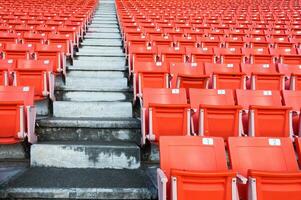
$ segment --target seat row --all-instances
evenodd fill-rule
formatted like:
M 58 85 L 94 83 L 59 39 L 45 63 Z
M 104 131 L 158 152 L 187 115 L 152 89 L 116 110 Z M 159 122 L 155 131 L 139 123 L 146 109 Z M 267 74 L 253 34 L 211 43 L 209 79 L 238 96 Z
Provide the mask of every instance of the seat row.
M 144 88 L 183 88 L 188 90 L 189 88 L 228 89 L 240 89 L 263 90 L 301 90 L 301 65 L 275 64 L 226 64 L 204 63 L 170 63 L 170 64 L 158 62 L 135 62 L 135 65 L 133 75 L 133 80 L 134 102 L 137 97 L 142 97 Z
M 292 137 L 295 135 L 300 135 L 300 127 L 301 91 L 289 91 L 285 90 L 281 91 L 271 90 L 234 90 L 196 89 L 189 89 L 188 96 L 184 89 L 166 89 L 145 88 L 141 102 L 141 114 L 143 142 L 147 139 L 157 142 L 161 136 L 180 135 L 196 135 L 228 138 L 233 136 L 280 137 Z M 172 126 L 167 126 L 167 124 L 172 124 Z
M 157 177 L 159 200 L 184 200 L 188 199 L 193 200 L 205 199 L 216 200 L 282 200 L 288 198 L 292 200 L 299 200 L 301 193 L 301 172 L 298 166 L 296 155 L 301 158 L 301 139 L 296 140 L 297 152 L 295 153 L 294 147 L 292 142 L 289 138 L 245 137 L 232 137 L 227 140 L 227 145 L 226 150 L 223 139 L 214 137 L 168 136 L 160 137 L 160 167 L 157 171 Z
M 53 101 L 55 100 L 54 93 L 54 88 L 55 76 L 54 65 L 53 61 L 49 60 L 36 60 L 14 59 L 16 60 L 10 59 L 0 60 L 0 86 L 29 86 L 34 88 L 34 100 L 41 100 L 49 97 Z

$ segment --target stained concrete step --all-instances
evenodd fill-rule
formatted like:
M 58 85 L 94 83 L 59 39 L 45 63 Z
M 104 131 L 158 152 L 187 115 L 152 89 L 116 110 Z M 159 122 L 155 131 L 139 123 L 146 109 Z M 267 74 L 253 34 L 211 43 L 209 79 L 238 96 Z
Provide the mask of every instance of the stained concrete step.
M 116 21 L 116 23 L 108 24 L 92 24 L 88 27 L 91 28 L 100 28 L 98 29 L 105 28 L 118 28 L 119 27 L 117 23 Z
M 7 183 L 14 177 L 24 172 L 28 166 L 28 163 L 30 162 L 24 161 L 0 161 L 0 188 L 4 188 Z M 1 200 L 2 199 L 1 197 L 1 193 L 0 196 Z
M 89 27 L 88 31 L 87 32 L 88 36 L 90 33 L 90 37 L 92 33 L 119 33 L 120 31 L 118 27 L 119 26 L 114 26 L 116 27 L 98 27 L 92 28 L 94 27 Z M 85 41 L 84 39 L 84 41 L 83 44 Z M 86 39 L 88 39 L 87 37 Z
M 26 150 L 22 144 L 20 143 L 16 143 L 18 144 L 4 144 L 0 145 L 0 161 L 2 160 L 21 160 L 26 159 Z M 1 162 L 0 162 L 0 166 L 1 166 Z M 0 175 L 1 177 L 1 172 Z
M 114 47 L 122 47 L 122 41 L 119 39 L 87 39 L 83 41 L 82 46 L 97 46 Z
M 104 47 L 100 46 L 85 46 L 81 48 L 80 48 L 79 52 L 75 53 L 79 56 L 103 56 L 124 57 L 125 55 L 121 47 L 112 47 L 108 46 Z
M 137 145 L 133 143 L 117 141 L 111 142 L 96 142 L 92 141 L 78 142 L 69 142 L 56 141 L 52 142 L 49 142 L 34 144 L 31 147 L 31 160 L 30 158 L 31 167 L 47 167 L 70 168 L 83 168 L 112 169 L 136 169 L 140 167 L 140 149 Z
M 88 32 L 85 36 L 85 38 L 90 39 L 121 39 L 121 37 L 120 33 L 99 33 L 95 32 L 91 33 Z M 102 27 L 98 25 L 99 28 L 102 28 Z M 90 26 L 93 27 L 97 27 L 95 26 Z M 102 29 L 98 29 L 100 30 Z
M 76 71 L 70 71 L 67 73 L 67 77 L 71 78 L 75 77 L 92 78 L 121 78 L 125 77 L 125 76 L 124 72 L 116 71 L 82 71 L 78 70 Z
M 71 101 L 90 102 L 105 102 L 124 101 L 129 101 L 131 100 L 131 96 L 129 93 L 123 92 L 100 92 L 82 91 L 67 91 L 63 92 L 57 92 L 58 95 L 56 96 L 58 101 Z
M 133 200 L 135 199 L 139 200 L 144 199 L 144 200 L 156 198 L 156 192 L 152 183 L 144 171 L 140 169 L 134 170 L 121 170 L 105 169 L 101 170 L 95 169 L 70 169 L 48 168 L 30 168 L 17 178 L 9 183 L 7 187 L 1 190 L 0 197 L 4 198 L 8 197 L 16 199 L 100 199 L 105 200 L 114 199 L 118 200 L 125 199 Z
M 114 71 L 125 71 L 127 68 L 127 66 L 125 66 L 126 61 L 124 57 L 94 57 L 80 56 L 78 59 L 74 60 L 74 61 L 73 65 L 68 67 L 69 70 L 91 70 L 96 71 L 94 70 Z
M 39 141 L 58 141 L 56 140 L 65 141 L 109 141 L 107 142 L 116 141 L 129 141 L 137 143 L 135 144 L 140 144 L 141 138 L 140 121 L 134 118 L 53 118 L 46 118 L 38 120 L 38 125 L 35 132 L 39 135 Z
M 132 104 L 129 102 L 86 102 L 66 101 L 57 101 L 53 103 L 53 116 L 56 117 L 76 117 L 80 118 L 91 117 L 99 118 L 104 117 L 113 117 L 111 118 L 117 117 L 115 118 L 124 117 L 132 117 Z
M 69 87 L 80 87 L 81 89 L 92 88 L 90 89 L 97 88 L 110 88 L 125 89 L 128 87 L 127 82 L 128 81 L 127 78 L 121 77 L 114 78 L 112 77 L 104 78 L 100 78 L 80 77 L 66 77 L 66 86 Z

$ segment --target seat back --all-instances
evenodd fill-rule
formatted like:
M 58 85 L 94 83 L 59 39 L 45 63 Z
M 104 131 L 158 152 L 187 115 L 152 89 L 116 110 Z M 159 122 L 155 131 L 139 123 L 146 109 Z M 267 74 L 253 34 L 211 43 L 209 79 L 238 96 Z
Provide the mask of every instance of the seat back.
M 211 83 L 210 81 L 209 87 L 215 89 L 243 89 L 246 87 L 245 84 L 245 75 L 241 72 L 240 65 L 236 63 L 237 64 L 223 64 L 205 63 L 205 70 L 206 74 L 212 76 Z
M 234 95 L 232 90 L 220 90 L 190 89 L 189 92 L 191 108 L 194 110 L 193 121 L 193 128 L 195 132 L 203 136 L 213 136 L 226 138 L 230 136 L 239 136 L 242 130 L 241 123 L 241 106 L 235 106 Z
M 194 200 L 206 198 L 207 199 L 218 200 L 222 199 L 227 200 L 232 200 L 232 179 L 234 174 L 228 172 L 225 149 L 223 140 L 220 138 L 209 138 L 184 136 L 170 137 L 160 137 L 160 168 L 166 175 L 168 180 L 167 191 L 167 200 L 175 199 L 174 196 L 179 200 L 189 199 Z
M 171 87 L 174 88 L 183 88 L 187 89 L 192 88 L 207 88 L 208 86 L 208 82 L 209 78 L 210 77 L 205 75 L 204 68 L 203 64 L 199 63 L 171 63 L 170 66 L 170 73 L 172 78 L 171 81 Z
M 189 122 L 190 118 L 189 109 L 190 107 L 187 103 L 187 99 L 185 89 L 157 89 L 145 88 L 143 95 L 143 114 L 144 118 L 143 123 L 147 124 L 146 126 L 146 134 L 148 130 L 148 131 L 151 138 L 149 139 L 158 140 L 159 136 L 164 135 L 187 135 L 190 131 Z M 166 126 L 166 124 L 173 124 L 173 126 Z M 149 126 L 149 131 L 148 128 L 148 124 Z
M 293 110 L 299 112 L 300 112 L 301 106 L 301 91 L 294 91 L 288 90 L 284 90 L 282 91 L 283 97 L 283 104 L 286 106 L 292 107 Z
M 256 188 L 257 194 L 252 193 L 252 190 L 248 192 L 253 194 L 253 199 L 255 194 L 259 200 L 285 199 L 284 198 L 285 193 L 287 195 L 289 191 L 293 193 L 298 190 L 300 191 L 300 182 L 298 187 L 294 186 L 294 182 L 285 180 L 285 175 L 281 176 L 277 176 L 277 173 L 297 172 L 299 171 L 292 142 L 290 138 L 278 138 L 244 137 L 239 137 L 235 138 L 233 137 L 228 140 L 229 153 L 232 169 L 245 177 L 257 177 L 251 172 L 256 171 L 262 172 L 263 175 L 256 180 Z M 239 185 L 240 198 L 247 199 L 247 185 Z M 251 182 L 249 188 L 251 188 L 253 179 L 249 179 Z M 270 176 L 268 175 L 275 172 L 274 176 Z M 260 195 L 266 195 L 265 199 Z M 292 186 L 291 191 L 289 186 Z

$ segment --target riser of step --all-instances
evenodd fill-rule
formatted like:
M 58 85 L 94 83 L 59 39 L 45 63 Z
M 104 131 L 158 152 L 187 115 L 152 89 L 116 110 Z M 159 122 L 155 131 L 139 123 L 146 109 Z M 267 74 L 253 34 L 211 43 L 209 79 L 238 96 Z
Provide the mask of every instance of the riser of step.
M 115 28 L 89 28 L 89 30 L 85 36 L 86 39 L 121 39 L 121 36 L 119 32 L 119 29 Z
M 123 117 L 132 117 L 132 104 L 129 102 L 83 102 L 67 101 L 69 102 L 61 101 L 57 101 L 53 103 L 53 116 L 56 117 L 79 117 L 77 118 L 93 117 L 97 118 L 106 117 L 118 118 Z
M 85 142 L 77 144 L 75 142 L 65 143 L 53 142 L 51 143 L 43 143 L 35 144 L 31 146 L 31 167 L 47 167 L 70 168 L 91 168 L 104 169 L 108 168 L 113 169 L 136 169 L 140 167 L 140 150 L 138 146 L 134 144 L 128 143 L 116 143 L 110 142 L 106 143 L 102 143 L 92 142 L 94 143 Z
M 23 145 L 20 143 L 16 144 L 14 144 L 0 145 L 0 160 L 17 160 L 24 159 L 26 158 L 26 154 Z
M 108 46 L 118 47 L 122 47 L 122 43 L 120 39 L 87 39 L 81 44 L 85 47 L 86 46 L 101 46 L 105 47 Z
M 49 100 L 47 99 L 38 101 L 35 102 L 36 114 L 39 116 L 47 116 L 49 113 Z
M 140 129 L 128 129 L 124 128 L 120 129 L 112 128 L 101 129 L 93 128 L 77 128 L 73 127 L 73 128 L 64 127 L 60 128 L 58 127 L 54 128 L 44 127 L 36 128 L 36 132 L 39 136 L 39 141 L 58 141 L 56 140 L 63 141 L 103 141 L 107 142 L 118 141 L 125 141 L 134 142 L 139 145 L 141 141 L 141 133 Z
M 131 101 L 133 97 L 132 96 L 130 93 L 122 92 L 92 92 L 86 91 L 88 92 L 80 91 L 56 91 L 56 100 L 61 101 L 77 101 L 98 102 L 105 101 L 103 102 L 110 101 Z
M 114 71 L 83 71 L 77 70 L 79 71 L 70 71 L 67 73 L 67 77 L 70 78 L 76 77 L 76 78 L 80 77 L 85 78 L 123 78 L 125 77 L 125 73 L 124 72 Z
M 109 71 L 107 70 L 116 71 L 124 71 L 128 68 L 125 65 L 125 58 L 121 57 L 91 57 L 81 56 L 79 59 L 75 60 L 73 66 L 68 67 L 68 69 L 73 70 L 102 70 Z
M 80 49 L 80 51 L 76 53 L 78 57 L 79 56 L 105 56 L 120 57 L 124 57 L 125 55 L 120 47 L 108 47 L 90 46 L 84 46 L 84 47 Z
M 66 87 L 80 87 L 81 89 L 85 89 L 109 88 L 124 89 L 128 88 L 127 82 L 128 82 L 127 78 L 99 78 L 79 77 L 67 77 L 66 80 Z

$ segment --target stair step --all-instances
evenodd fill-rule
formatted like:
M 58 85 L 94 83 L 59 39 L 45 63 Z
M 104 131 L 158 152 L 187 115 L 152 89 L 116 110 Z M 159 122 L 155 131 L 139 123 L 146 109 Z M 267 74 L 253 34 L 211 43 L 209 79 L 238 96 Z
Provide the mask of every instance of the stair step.
M 136 144 L 132 143 L 122 142 L 118 141 L 110 142 L 92 142 L 88 141 L 82 142 L 69 142 L 55 141 L 53 142 L 49 142 L 34 144 L 31 147 L 31 167 L 47 167 L 70 168 L 92 168 L 103 169 L 107 168 L 114 169 L 136 169 L 140 167 L 140 148 Z
M 127 67 L 125 66 L 125 62 L 126 62 L 124 57 L 93 57 L 81 56 L 76 60 L 74 60 L 74 62 L 72 66 L 68 67 L 68 69 L 73 70 L 103 70 L 108 71 L 106 70 L 115 71 L 125 71 Z
M 66 101 L 57 101 L 53 103 L 53 116 L 56 117 L 76 117 L 80 118 L 91 117 L 100 117 L 98 118 L 105 117 L 113 117 L 111 118 L 117 117 L 115 118 L 124 117 L 132 117 L 132 104 L 129 102 L 86 102 Z
M 135 142 L 136 144 L 140 144 L 141 140 L 140 121 L 136 119 L 132 118 L 68 118 L 46 118 L 38 121 L 38 127 L 36 128 L 36 132 L 39 136 L 39 141 L 101 141 L 126 141 Z
M 88 46 L 84 46 L 82 49 L 81 47 L 78 53 L 77 51 L 77 55 L 82 56 L 114 56 L 114 57 L 118 56 L 122 57 L 125 56 L 121 47 L 106 47 Z
M 85 38 L 90 39 L 121 39 L 121 36 L 119 32 L 119 29 L 115 28 L 89 28 L 87 34 L 86 33 Z
M 19 144 L 6 144 L 0 145 L 0 160 L 16 160 L 25 159 L 26 157 L 25 149 L 24 148 L 22 145 L 23 144 L 17 143 Z M 0 175 L 1 177 L 1 172 Z
M 122 41 L 119 39 L 87 39 L 81 44 L 85 47 L 86 46 L 107 46 L 118 47 L 122 47 Z
M 133 200 L 150 199 L 156 195 L 153 189 L 150 179 L 143 170 L 139 169 L 135 170 L 127 170 L 105 169 L 101 170 L 95 169 L 70 169 L 48 168 L 40 168 L 37 167 L 29 169 L 16 179 L 11 181 L 8 185 L 2 192 L 3 198 L 8 197 L 16 199 L 98 199 L 105 200 L 114 199 L 118 200 L 125 199 Z
M 82 71 L 79 70 L 75 71 L 70 71 L 67 73 L 67 77 L 71 78 L 75 77 L 92 78 L 121 78 L 125 77 L 124 72 L 116 71 Z
M 57 100 L 70 101 L 74 101 L 91 102 L 105 102 L 124 101 L 129 100 L 129 94 L 124 93 L 120 92 L 100 92 L 80 91 L 67 91 L 61 94 L 63 95 Z
M 128 88 L 127 83 L 128 79 L 123 77 L 121 78 L 115 78 L 111 77 L 105 78 L 98 78 L 80 77 L 66 77 L 66 86 L 69 87 L 81 87 L 81 89 L 85 89 L 101 88 L 111 88 L 124 89 Z

